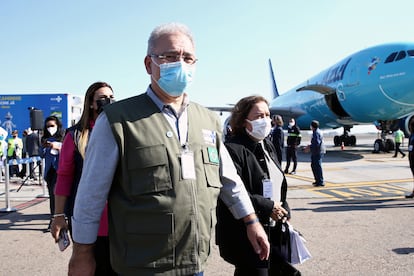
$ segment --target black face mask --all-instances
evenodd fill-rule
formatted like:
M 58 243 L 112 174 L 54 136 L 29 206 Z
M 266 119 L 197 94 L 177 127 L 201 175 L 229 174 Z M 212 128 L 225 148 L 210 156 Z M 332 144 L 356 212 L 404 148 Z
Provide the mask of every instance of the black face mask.
M 96 99 L 97 107 L 98 107 L 97 112 L 99 114 L 103 111 L 103 107 L 106 105 L 110 104 L 114 102 L 114 100 L 110 98 L 102 98 L 97 100 Z

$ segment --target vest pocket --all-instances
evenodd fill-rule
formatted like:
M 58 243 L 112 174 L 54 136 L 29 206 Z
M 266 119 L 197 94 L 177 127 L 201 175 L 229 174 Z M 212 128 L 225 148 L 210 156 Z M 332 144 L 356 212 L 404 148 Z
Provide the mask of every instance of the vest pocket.
M 174 227 L 174 214 L 170 213 L 160 213 L 153 212 L 140 214 L 138 222 L 136 219 L 127 220 L 126 230 L 127 234 L 126 241 L 126 264 L 130 267 L 153 268 L 173 268 L 175 262 L 174 245 L 173 247 L 174 237 L 173 233 Z M 135 215 L 131 215 L 131 217 L 136 217 Z
M 212 161 L 211 152 L 209 152 L 209 148 L 208 147 L 202 149 L 202 155 L 207 183 L 209 187 L 221 188 L 222 187 L 219 174 L 219 162 Z
M 170 176 L 170 174 L 167 150 L 164 144 L 140 148 L 136 148 L 126 153 L 127 154 L 129 185 L 132 195 L 139 195 L 149 193 L 164 191 L 172 189 L 172 182 Z

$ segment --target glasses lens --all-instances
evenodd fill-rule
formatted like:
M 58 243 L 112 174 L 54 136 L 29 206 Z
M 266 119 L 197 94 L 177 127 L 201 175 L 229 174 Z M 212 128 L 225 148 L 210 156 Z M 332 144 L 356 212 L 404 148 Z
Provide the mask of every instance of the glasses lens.
M 165 53 L 161 55 L 159 55 L 153 54 L 152 57 L 156 57 L 157 58 L 161 61 L 166 63 L 170 63 L 175 62 L 182 60 L 186 63 L 189 64 L 194 64 L 197 60 L 193 55 L 189 54 L 182 55 L 177 53 Z

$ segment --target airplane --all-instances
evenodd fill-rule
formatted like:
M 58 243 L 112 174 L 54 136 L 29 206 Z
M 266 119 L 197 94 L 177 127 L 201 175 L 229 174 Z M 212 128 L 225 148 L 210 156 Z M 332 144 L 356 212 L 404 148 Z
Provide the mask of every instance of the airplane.
M 283 94 L 278 93 L 271 61 L 269 58 L 269 65 L 272 82 L 274 98 L 269 105 L 271 113 L 295 118 L 298 126 L 302 129 L 308 129 L 312 120 L 318 120 L 322 129 L 343 127 L 344 131 L 343 135 L 334 137 L 335 146 L 356 144 L 356 139 L 354 135 L 349 135 L 350 130 L 354 125 L 373 124 L 381 131 L 381 138 L 374 141 L 374 152 L 385 151 L 387 152 L 394 149 L 394 143 L 392 139 L 387 139 L 387 134 L 391 134 L 399 128 L 405 132 L 406 136 L 410 133 L 408 125 L 414 118 L 414 43 L 401 42 L 384 44 L 366 48 L 347 57 Z

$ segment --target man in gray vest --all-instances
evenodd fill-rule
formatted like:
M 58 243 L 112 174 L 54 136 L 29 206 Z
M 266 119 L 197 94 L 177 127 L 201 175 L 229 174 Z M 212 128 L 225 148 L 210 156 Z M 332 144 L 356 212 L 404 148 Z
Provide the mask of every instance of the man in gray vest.
M 210 250 L 211 235 L 215 222 L 215 211 L 218 195 L 224 201 L 235 217 L 244 221 L 249 239 L 262 260 L 269 257 L 269 245 L 267 237 L 256 216 L 248 195 L 221 140 L 221 125 L 218 117 L 212 112 L 189 100 L 189 96 L 185 92 L 192 81 L 196 60 L 193 38 L 188 28 L 182 24 L 172 23 L 156 27 L 149 37 L 147 55 L 144 61 L 147 72 L 152 78 L 146 93 L 120 101 L 106 107 L 97 120 L 89 142 L 72 218 L 74 246 L 69 266 L 69 275 L 93 275 L 94 265 L 92 249 L 98 230 L 100 217 L 106 201 L 108 201 L 109 231 L 111 262 L 115 271 L 121 275 L 202 275 Z

